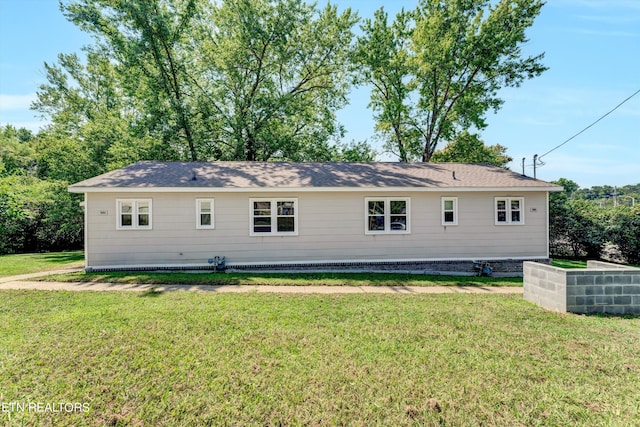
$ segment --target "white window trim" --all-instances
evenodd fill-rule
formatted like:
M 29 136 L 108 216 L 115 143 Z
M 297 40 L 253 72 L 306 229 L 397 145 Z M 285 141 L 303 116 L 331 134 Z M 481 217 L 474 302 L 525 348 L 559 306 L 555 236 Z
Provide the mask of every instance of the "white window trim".
M 508 225 L 525 225 L 525 210 L 524 197 L 494 197 L 494 217 L 495 225 L 501 226 Z M 520 221 L 515 221 L 515 222 L 511 220 L 511 202 L 517 199 L 520 203 Z M 497 205 L 499 201 L 506 201 L 506 221 L 498 221 L 498 210 Z
M 196 201 L 196 229 L 215 229 L 215 214 L 214 216 L 215 209 L 214 198 L 197 198 Z M 209 202 L 211 205 L 211 225 L 205 225 L 201 224 L 202 204 L 204 202 Z
M 117 217 L 116 230 L 151 230 L 153 221 L 152 222 L 153 214 L 152 199 L 148 199 L 116 199 L 116 211 Z M 138 221 L 139 209 L 139 204 L 142 202 L 146 202 L 149 206 L 149 225 L 140 226 Z M 132 205 L 132 225 L 122 226 L 122 206 L 123 202 L 130 202 Z
M 364 203 L 364 216 L 365 220 L 364 223 L 365 235 L 407 234 L 411 234 L 411 205 L 409 197 L 366 197 Z M 406 204 L 406 230 L 392 230 L 389 226 L 385 227 L 385 230 L 369 230 L 368 223 L 369 225 L 369 201 L 383 201 L 385 206 L 384 210 L 385 224 L 391 225 L 390 216 L 391 218 L 390 207 L 390 201 L 404 201 Z
M 441 197 L 441 221 L 443 226 L 458 226 L 458 197 Z M 445 212 L 447 212 L 445 209 L 445 204 L 448 200 L 453 202 L 453 212 L 454 220 L 451 222 L 447 222 L 445 219 Z
M 279 198 L 250 198 L 249 201 L 250 214 L 249 229 L 249 235 L 257 237 L 262 236 L 298 236 L 299 233 L 298 222 L 299 215 L 298 198 L 277 197 Z M 254 202 L 270 202 L 271 206 L 271 232 L 254 232 Z M 294 232 L 277 232 L 277 202 L 293 202 L 294 206 Z

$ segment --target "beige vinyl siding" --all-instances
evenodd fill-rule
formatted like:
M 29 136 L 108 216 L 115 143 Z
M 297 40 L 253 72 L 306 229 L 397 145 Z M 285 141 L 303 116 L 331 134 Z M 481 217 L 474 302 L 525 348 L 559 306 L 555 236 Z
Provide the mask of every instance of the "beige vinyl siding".
M 125 196 L 117 193 L 87 193 L 87 212 L 88 266 L 206 264 L 210 257 L 225 256 L 228 263 L 330 261 L 405 259 L 456 259 L 547 257 L 547 201 L 545 192 L 512 192 L 494 193 L 475 192 L 450 194 L 417 192 L 382 192 L 376 193 L 342 192 L 338 193 L 281 193 L 241 194 L 208 192 L 196 193 L 129 193 Z M 298 198 L 298 236 L 250 236 L 250 199 L 255 197 Z M 365 197 L 410 197 L 410 234 L 365 235 Z M 118 198 L 153 199 L 153 230 L 116 230 L 117 215 L 116 202 Z M 524 225 L 495 225 L 494 200 L 495 196 L 524 197 Z M 215 199 L 215 229 L 196 229 L 196 202 L 197 197 Z M 442 196 L 458 197 L 458 226 L 442 226 Z M 97 213 L 107 210 L 107 216 Z

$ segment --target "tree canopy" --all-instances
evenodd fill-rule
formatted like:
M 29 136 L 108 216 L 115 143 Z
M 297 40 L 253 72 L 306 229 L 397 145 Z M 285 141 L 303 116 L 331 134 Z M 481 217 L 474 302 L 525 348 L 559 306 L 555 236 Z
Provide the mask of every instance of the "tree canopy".
M 459 132 L 472 128 L 481 129 L 486 128 L 485 116 L 487 111 L 499 109 L 503 102 L 497 94 L 500 88 L 518 86 L 524 81 L 539 75 L 546 69 L 542 64 L 543 54 L 532 56 L 523 55 L 521 47 L 528 41 L 525 32 L 533 23 L 544 2 L 540 0 L 421 0 L 414 11 L 401 11 L 390 25 L 383 9 L 376 12 L 374 19 L 365 21 L 362 27 L 363 35 L 358 38 L 355 58 L 362 67 L 361 78 L 372 86 L 371 103 L 378 129 L 386 142 L 386 148 L 399 156 L 400 161 L 429 161 L 441 140 L 452 141 Z
M 507 148 L 498 144 L 491 146 L 485 145 L 478 135 L 464 131 L 456 136 L 455 140 L 449 143 L 441 150 L 435 151 L 431 159 L 434 162 L 455 162 L 478 163 L 484 163 L 506 168 L 508 163 L 513 159 L 506 154 Z
M 101 145 L 102 164 L 119 163 L 128 148 L 144 157 L 162 160 L 330 160 L 346 151 L 359 153 L 358 144 L 337 144 L 344 132 L 336 117 L 336 111 L 345 105 L 352 78 L 350 59 L 352 28 L 359 18 L 349 9 L 339 13 L 335 5 L 319 9 L 300 0 L 229 0 L 218 2 L 202 0 L 72 0 L 61 4 L 62 10 L 69 20 L 95 37 L 96 43 L 87 47 L 87 65 L 82 66 L 75 55 L 60 55 L 58 65 L 46 65 L 48 83 L 41 87 L 34 107 L 62 126 L 56 131 L 71 134 L 76 132 L 90 145 Z M 93 138 L 88 132 L 97 128 L 114 138 Z M 366 150 L 365 157 L 371 157 L 371 150 Z M 85 128 L 90 121 L 93 129 Z
M 365 142 L 340 143 L 345 132 L 335 113 L 346 104 L 348 92 L 355 82 L 371 84 L 371 103 L 378 132 L 401 161 L 430 161 L 440 141 L 455 142 L 462 131 L 484 128 L 486 111 L 500 108 L 499 88 L 516 85 L 543 72 L 542 55 L 526 56 L 521 51 L 529 28 L 542 7 L 542 0 L 420 0 L 415 10 L 399 12 L 391 24 L 383 9 L 376 11 L 373 19 L 363 22 L 363 35 L 355 39 L 352 30 L 359 19 L 349 8 L 340 13 L 335 5 L 318 6 L 299 0 L 139 0 L 62 0 L 61 9 L 67 18 L 95 39 L 86 49 L 85 61 L 75 54 L 60 54 L 56 64 L 44 64 L 48 82 L 40 87 L 33 108 L 51 119 L 42 170 L 65 169 L 60 153 L 75 151 L 85 153 L 81 169 L 98 173 L 141 159 L 170 160 L 290 160 L 294 161 L 371 160 L 375 155 Z

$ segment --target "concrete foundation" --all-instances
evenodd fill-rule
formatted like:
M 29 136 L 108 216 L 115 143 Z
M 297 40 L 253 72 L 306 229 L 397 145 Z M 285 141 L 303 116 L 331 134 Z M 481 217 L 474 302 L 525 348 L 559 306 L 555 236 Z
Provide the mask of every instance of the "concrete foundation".
M 523 259 L 492 259 L 488 260 L 480 259 L 476 260 L 458 260 L 374 261 L 365 262 L 359 261 L 331 262 L 274 263 L 240 263 L 226 262 L 225 272 L 290 272 L 375 272 L 420 274 L 441 275 L 476 276 L 481 275 L 482 269 L 487 264 L 490 268 L 494 277 L 523 277 Z M 112 271 L 159 271 L 172 270 L 205 271 L 216 270 L 215 264 L 192 264 L 178 265 L 155 265 L 90 267 L 85 270 L 89 272 Z M 549 264 L 551 260 L 547 258 L 535 259 L 538 263 Z
M 228 265 L 227 271 L 280 272 L 374 272 L 419 274 L 465 276 L 479 276 L 483 266 L 487 265 L 491 268 L 493 277 L 523 277 L 523 260 L 503 259 L 505 260 L 447 261 L 428 261 L 400 262 L 396 261 L 364 262 L 305 263 L 298 264 L 234 265 Z M 545 263 L 550 263 L 550 259 L 541 259 L 536 262 Z

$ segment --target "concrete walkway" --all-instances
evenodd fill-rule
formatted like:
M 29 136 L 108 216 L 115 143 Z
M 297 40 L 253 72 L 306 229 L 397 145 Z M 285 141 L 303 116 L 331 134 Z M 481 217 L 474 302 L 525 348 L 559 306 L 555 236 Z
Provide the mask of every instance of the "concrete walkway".
M 4 278 L 0 280 L 0 290 L 34 290 L 95 291 L 136 291 L 140 292 L 149 291 L 161 292 L 184 291 L 191 291 L 225 293 L 275 293 L 298 294 L 438 294 L 451 293 L 496 294 L 523 294 L 523 287 L 492 287 L 438 286 L 425 287 L 409 286 L 284 286 L 258 285 L 228 285 L 218 286 L 196 285 L 163 285 L 141 284 L 85 283 L 42 282 L 24 280 L 31 277 L 17 276 L 12 278 Z M 39 274 L 43 276 L 47 274 Z
M 39 272 L 19 275 L 14 276 L 0 277 L 0 284 L 11 282 L 15 282 L 28 279 L 42 277 L 55 274 L 63 274 L 67 273 L 80 272 L 85 270 L 81 267 L 70 267 L 63 269 L 51 270 Z

